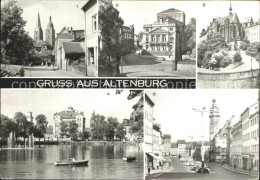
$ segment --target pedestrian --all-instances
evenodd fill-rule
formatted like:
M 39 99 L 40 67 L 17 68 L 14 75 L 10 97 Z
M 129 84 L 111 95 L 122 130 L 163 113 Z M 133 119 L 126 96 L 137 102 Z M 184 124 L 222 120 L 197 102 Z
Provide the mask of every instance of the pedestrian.
M 150 175 L 150 166 L 148 166 L 148 175 Z
M 223 166 L 223 161 L 221 161 L 221 165 Z
M 234 164 L 234 168 L 236 171 L 236 164 Z
M 251 168 L 247 169 L 249 170 L 249 175 L 251 171 Z

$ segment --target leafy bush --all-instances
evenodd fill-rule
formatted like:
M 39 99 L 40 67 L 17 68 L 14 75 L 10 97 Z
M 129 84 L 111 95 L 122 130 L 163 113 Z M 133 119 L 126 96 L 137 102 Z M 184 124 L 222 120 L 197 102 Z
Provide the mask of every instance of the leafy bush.
M 212 54 L 217 53 L 222 50 L 228 48 L 226 43 L 223 37 L 219 34 L 215 34 L 210 36 L 209 35 L 208 41 L 203 41 L 199 43 L 198 48 L 198 65 L 199 67 L 203 67 L 207 68 L 215 61 L 211 61 Z M 218 59 L 218 63 L 220 62 Z
M 196 58 L 196 48 L 194 48 L 193 50 L 192 48 L 192 53 L 190 55 L 191 58 Z
M 247 56 L 248 55 L 255 58 L 257 55 L 258 50 L 259 52 L 260 47 L 260 43 L 258 43 L 254 42 L 256 43 L 251 43 L 247 49 L 246 52 Z
M 247 50 L 248 46 L 249 48 L 250 43 L 248 39 L 244 38 L 242 42 L 240 44 L 240 49 L 245 50 Z
M 226 55 L 227 57 L 228 53 L 226 50 L 222 49 L 221 52 L 225 57 Z
M 236 52 L 233 57 L 233 59 L 234 63 L 241 62 L 242 58 L 240 54 L 241 53 Z
M 231 65 L 232 59 L 231 60 L 230 56 L 226 56 L 221 60 L 220 65 L 220 67 L 224 67 L 223 68 L 229 65 L 230 63 Z
M 85 68 L 86 70 L 85 63 L 79 60 L 77 60 L 73 62 L 72 61 L 71 65 L 73 68 L 80 72 L 85 73 Z

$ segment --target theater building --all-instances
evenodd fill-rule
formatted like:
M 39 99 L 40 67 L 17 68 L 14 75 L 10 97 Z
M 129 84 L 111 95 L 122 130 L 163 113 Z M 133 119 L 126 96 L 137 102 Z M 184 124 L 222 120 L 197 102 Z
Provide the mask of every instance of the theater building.
M 177 9 L 172 8 L 161 12 L 157 14 L 157 21 L 152 24 L 145 24 L 143 27 L 143 33 L 142 48 L 151 54 L 155 56 L 165 56 L 167 60 L 181 60 L 181 53 L 184 47 L 185 41 L 184 33 L 185 21 L 185 13 Z

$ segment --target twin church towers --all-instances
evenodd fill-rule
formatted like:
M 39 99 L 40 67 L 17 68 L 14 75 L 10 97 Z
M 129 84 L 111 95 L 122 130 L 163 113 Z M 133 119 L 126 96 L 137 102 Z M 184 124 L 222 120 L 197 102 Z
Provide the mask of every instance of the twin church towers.
M 45 40 L 46 43 L 52 46 L 53 49 L 55 42 L 55 30 L 52 22 L 51 15 L 49 18 L 49 22 L 48 22 L 45 35 L 46 35 Z M 41 26 L 40 15 L 38 11 L 38 14 L 36 26 L 34 33 L 34 40 L 37 42 L 42 41 L 43 43 L 43 31 Z

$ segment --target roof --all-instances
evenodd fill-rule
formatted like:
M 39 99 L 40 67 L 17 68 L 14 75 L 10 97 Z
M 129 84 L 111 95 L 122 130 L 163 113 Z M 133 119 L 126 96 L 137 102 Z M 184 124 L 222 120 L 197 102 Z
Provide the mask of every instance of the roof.
M 165 30 L 160 28 L 158 28 L 153 30 L 149 33 L 167 33 L 169 32 Z
M 177 144 L 186 144 L 185 141 L 186 140 L 177 140 Z
M 202 145 L 206 146 L 210 146 L 210 143 L 208 141 L 204 141 L 204 144 Z
M 249 118 L 252 118 L 254 115 L 259 114 L 259 111 L 256 111 L 256 112 L 252 114 Z
M 239 20 L 236 13 L 232 13 L 234 14 L 230 14 L 227 16 L 215 19 L 214 18 L 211 24 L 211 26 L 215 24 L 212 23 L 216 22 L 220 25 L 224 25 L 226 20 L 227 19 L 228 19 L 230 23 L 239 23 Z
M 171 143 L 171 148 L 177 148 L 177 143 Z
M 154 106 L 155 105 L 148 95 L 146 93 L 145 95 L 145 99 L 148 103 L 149 104 L 152 106 Z
M 57 39 L 73 39 L 73 35 L 71 34 L 59 34 L 61 33 L 57 34 L 56 40 Z
M 56 113 L 53 115 L 55 116 L 57 115 L 61 117 L 61 119 L 65 119 L 76 118 L 76 116 L 80 115 L 84 116 L 83 115 L 82 111 L 81 113 L 74 111 L 76 110 L 71 107 L 68 107 L 67 110 Z
M 51 15 L 49 18 L 49 21 L 47 25 L 47 29 L 51 28 L 54 29 L 53 22 L 52 24 Z
M 164 134 L 164 139 L 171 139 L 171 135 L 167 134 Z
M 246 23 L 251 22 L 249 23 L 253 22 L 253 21 L 252 17 L 246 17 L 244 21 L 244 23 Z
M 65 54 L 76 54 L 85 53 L 85 52 L 82 47 L 80 43 L 76 42 L 62 42 L 63 47 L 65 52 Z
M 81 9 L 85 12 L 95 4 L 97 3 L 97 0 L 87 0 L 86 4 L 81 8 Z
M 184 12 L 174 8 L 170 8 L 170 9 L 160 12 L 157 14 L 164 13 L 177 13 L 175 12 L 179 13 L 182 12 L 180 13 Z
M 250 109 L 251 108 L 247 107 L 240 116 L 243 116 L 246 112 L 250 110 Z

